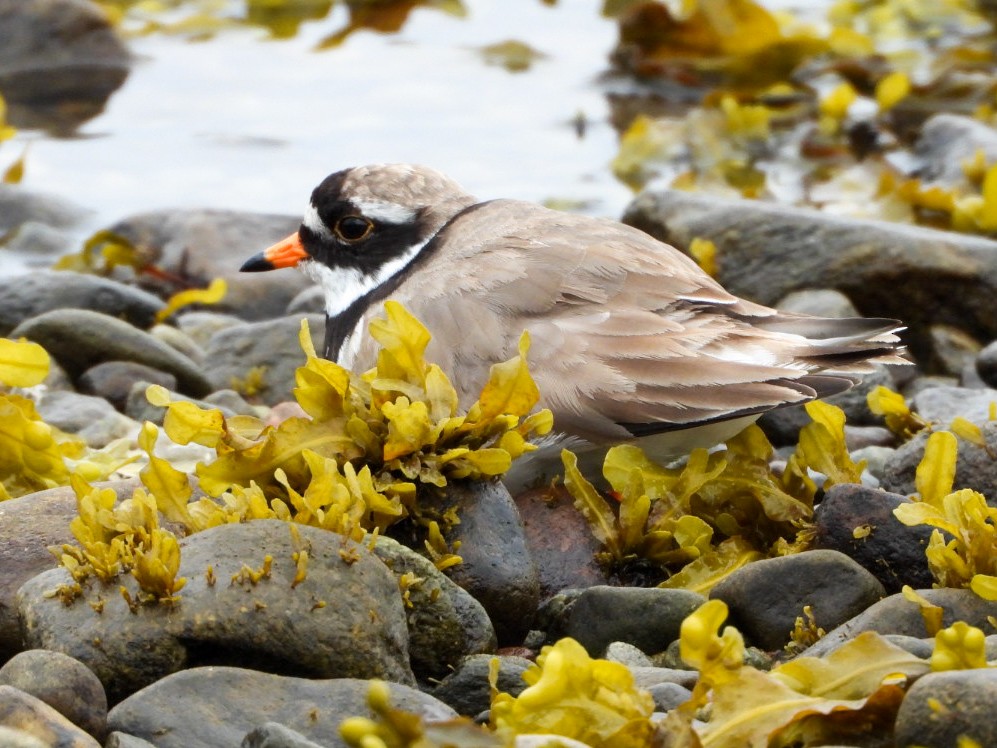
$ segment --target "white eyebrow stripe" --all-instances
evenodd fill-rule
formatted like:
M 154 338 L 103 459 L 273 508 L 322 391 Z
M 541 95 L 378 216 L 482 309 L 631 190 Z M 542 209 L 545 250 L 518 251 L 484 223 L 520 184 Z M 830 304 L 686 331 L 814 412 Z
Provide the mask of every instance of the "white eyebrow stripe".
M 309 203 L 305 211 L 302 221 L 303 225 L 321 238 L 330 241 L 333 239 L 332 233 L 319 216 L 317 209 L 313 204 Z
M 352 199 L 350 202 L 357 208 L 360 214 L 372 220 L 395 224 L 404 224 L 413 221 L 417 214 L 416 210 L 394 203 L 384 201 Z

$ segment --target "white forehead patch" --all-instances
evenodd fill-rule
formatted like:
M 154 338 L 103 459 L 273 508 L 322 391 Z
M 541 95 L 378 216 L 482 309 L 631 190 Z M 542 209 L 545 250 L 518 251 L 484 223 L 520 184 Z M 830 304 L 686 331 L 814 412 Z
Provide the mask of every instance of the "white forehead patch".
M 317 209 L 313 204 L 309 203 L 306 209 L 301 223 L 322 239 L 329 240 L 333 239 L 332 233 L 319 216 Z
M 324 294 L 326 314 L 330 317 L 335 317 L 345 311 L 356 301 L 388 280 L 403 269 L 414 259 L 429 240 L 411 245 L 400 255 L 376 268 L 372 274 L 367 274 L 357 268 L 351 267 L 331 267 L 314 260 L 305 260 L 298 266 L 305 274 L 321 286 Z
M 350 199 L 350 202 L 359 210 L 360 214 L 374 221 L 396 224 L 404 224 L 410 222 L 416 217 L 417 210 L 391 202 L 371 200 Z

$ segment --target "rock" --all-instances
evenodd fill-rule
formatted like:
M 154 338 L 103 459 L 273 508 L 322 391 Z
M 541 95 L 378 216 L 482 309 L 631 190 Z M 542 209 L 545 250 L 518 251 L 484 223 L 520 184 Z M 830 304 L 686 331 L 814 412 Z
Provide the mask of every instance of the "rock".
M 105 748 L 156 748 L 154 744 L 141 738 L 117 731 L 109 734 L 107 741 L 105 743 Z
M 239 269 L 247 258 L 296 230 L 300 224 L 300 217 L 217 210 L 169 210 L 150 212 L 128 217 L 109 229 L 148 249 L 154 263 L 168 274 L 194 281 L 198 285 L 205 285 L 213 278 L 222 277 L 229 287 L 225 298 L 211 308 L 213 312 L 233 313 L 246 320 L 260 320 L 284 316 L 290 300 L 311 283 L 299 272 L 240 273 Z M 160 283 L 157 292 L 164 297 L 181 288 Z
M 913 150 L 916 158 L 915 168 L 912 175 L 926 182 L 936 182 L 950 187 L 966 184 L 966 176 L 962 164 L 974 158 L 980 149 L 983 153 L 987 164 L 997 161 L 997 131 L 980 120 L 971 117 L 945 113 L 932 115 L 923 125 Z
M 693 693 L 688 689 L 675 683 L 660 683 L 654 685 L 647 689 L 650 693 L 654 701 L 655 707 L 655 711 L 664 712 L 668 712 L 689 700 Z
M 13 728 L 42 740 L 44 745 L 65 748 L 100 748 L 98 741 L 75 725 L 46 703 L 37 698 L 9 685 L 0 685 L 0 727 Z
M 206 360 L 211 362 L 208 374 L 214 389 L 232 388 L 235 381 L 245 380 L 251 369 L 262 367 L 262 383 L 253 383 L 257 391 L 253 394 L 269 406 L 290 399 L 295 383 L 294 376 L 296 369 L 305 364 L 305 355 L 299 344 L 300 317 L 284 317 L 279 319 L 250 323 L 224 329 L 213 335 L 206 347 Z M 309 321 L 310 331 L 317 350 L 321 350 L 323 343 L 324 317 L 310 316 Z
M 205 405 L 218 408 L 224 413 L 232 413 L 238 415 L 242 415 L 259 416 L 258 408 L 247 402 L 240 394 L 233 390 L 229 389 L 221 389 L 210 394 L 204 398 Z
M 214 389 L 200 367 L 188 358 L 144 332 L 114 317 L 81 309 L 56 309 L 32 318 L 22 323 L 11 333 L 12 337 L 26 337 L 42 345 L 74 379 L 99 362 L 118 360 L 136 362 L 174 374 L 182 391 L 196 398 L 207 394 Z
M 997 292 L 997 242 L 985 238 L 935 230 L 917 226 L 849 218 L 753 200 L 731 200 L 707 194 L 672 190 L 642 192 L 627 209 L 623 220 L 683 250 L 697 237 L 713 241 L 718 250 L 718 280 L 732 293 L 769 305 L 793 291 L 809 287 L 817 277 L 824 287 L 836 289 L 850 298 L 864 315 L 901 319 L 909 327 L 905 338 L 917 361 L 927 360 L 931 352 L 929 325 L 950 324 L 981 340 L 997 339 L 997 319 L 991 302 Z
M 328 748 L 346 748 L 338 733 L 340 721 L 351 716 L 373 716 L 366 705 L 367 681 L 349 678 L 318 680 L 281 676 L 233 667 L 203 667 L 189 669 L 163 678 L 117 705 L 109 714 L 109 728 L 152 741 L 159 748 L 189 748 L 193 746 L 237 746 L 247 733 L 265 722 L 277 722 Z M 419 714 L 428 720 L 445 720 L 456 716 L 450 708 L 433 698 L 405 685 L 390 683 L 392 706 Z
M 930 673 L 917 680 L 906 694 L 898 712 L 895 727 L 895 743 L 898 747 L 919 746 L 926 748 L 949 748 L 970 740 L 979 746 L 997 745 L 997 723 L 993 718 L 993 707 L 997 700 L 997 671 L 990 669 L 970 669 L 964 670 Z
M 874 370 L 863 377 L 860 383 L 844 392 L 825 398 L 824 401 L 840 408 L 844 411 L 847 423 L 851 425 L 879 425 L 883 420 L 870 412 L 867 402 L 868 394 L 880 386 L 893 387 L 893 381 L 887 366 L 876 366 Z M 812 421 L 803 405 L 776 409 L 765 412 L 757 421 L 775 446 L 795 445 L 799 437 L 799 430 Z
M 997 387 L 997 340 L 986 345 L 979 353 L 975 361 L 975 365 L 978 376 L 990 387 Z
M 146 329 L 153 324 L 155 314 L 165 305 L 160 299 L 144 291 L 101 277 L 66 271 L 39 270 L 22 275 L 0 279 L 0 335 L 6 336 L 20 324 L 43 313 L 58 309 L 77 308 L 97 312 L 121 319 L 136 327 Z M 5 207 L 0 202 L 0 217 L 4 215 Z
M 731 573 L 711 590 L 710 598 L 723 600 L 730 608 L 729 623 L 737 628 L 749 642 L 765 650 L 778 650 L 788 643 L 797 618 L 803 616 L 805 606 L 810 606 L 817 625 L 828 630 L 857 615 L 884 596 L 884 588 L 875 577 L 850 558 L 836 551 L 815 550 L 802 553 L 756 561 Z
M 606 649 L 604 655 L 604 659 L 623 664 L 629 667 L 652 667 L 654 664 L 649 656 L 633 645 L 623 642 L 612 642 Z
M 805 289 L 789 293 L 775 305 L 780 310 L 797 314 L 805 314 L 814 316 L 840 318 L 860 316 L 854 305 L 848 297 L 839 291 L 832 289 Z
M 205 664 L 221 664 L 305 675 L 318 678 L 363 676 L 415 683 L 408 662 L 406 625 L 396 578 L 366 548 L 336 534 L 308 526 L 297 526 L 302 546 L 310 548 L 306 579 L 292 588 L 297 566 L 291 556 L 296 549 L 286 522 L 261 520 L 218 526 L 182 539 L 179 576 L 187 579 L 177 604 L 145 604 L 132 611 L 117 589 L 123 585 L 136 600 L 141 592 L 131 575 L 122 575 L 109 585 L 89 584 L 82 599 L 68 607 L 44 594 L 70 578 L 63 568 L 40 574 L 23 585 L 17 595 L 23 635 L 29 646 L 55 649 L 80 659 L 97 674 L 113 702 L 181 668 Z M 245 568 L 260 570 L 267 555 L 273 559 L 270 575 L 256 583 L 234 580 Z
M 313 285 L 303 290 L 292 299 L 287 308 L 287 314 L 292 315 L 325 314 L 324 295 L 324 289 L 318 285 Z
M 50 748 L 51 743 L 46 742 L 23 730 L 0 726 L 0 744 L 7 748 Z
M 13 256 L 25 256 L 26 262 L 32 265 L 50 265 L 61 255 L 71 250 L 74 245 L 73 239 L 68 232 L 39 222 L 30 221 L 21 224 L 3 237 L 3 248 Z
M 930 370 L 958 377 L 968 367 L 972 366 L 982 347 L 979 341 L 957 327 L 945 324 L 929 325 L 928 332 L 932 348 L 932 354 L 930 360 L 918 362 Z
M 677 640 L 682 620 L 706 600 L 697 593 L 676 589 L 595 586 L 582 591 L 572 598 L 552 621 L 552 628 L 548 632 L 548 642 L 567 636 L 574 638 L 594 657 L 601 657 L 610 643 L 619 641 L 634 645 L 646 654 L 654 654 L 665 650 L 671 642 Z
M 503 484 L 496 481 L 455 481 L 448 484 L 443 502 L 439 509 L 441 514 L 454 505 L 459 507 L 460 523 L 445 531 L 444 536 L 449 546 L 460 541 L 459 554 L 464 562 L 450 569 L 450 577 L 483 605 L 493 623 L 500 646 L 519 644 L 530 629 L 539 601 L 539 584 L 537 571 L 527 547 L 523 526 L 514 502 Z
M 8 103 L 10 124 L 24 128 L 45 127 L 55 132 L 70 133 L 81 123 L 103 111 L 106 100 L 123 83 L 129 72 L 130 57 L 124 44 L 117 38 L 104 11 L 94 4 L 80 0 L 1 0 L 0 5 L 0 91 Z
M 452 673 L 448 675 L 431 691 L 432 695 L 452 708 L 459 714 L 473 717 L 489 709 L 491 704 L 489 678 L 490 663 L 494 658 L 499 661 L 498 690 L 517 697 L 527 686 L 522 677 L 523 673 L 534 665 L 531 661 L 521 657 L 511 656 L 475 655 L 464 659 Z
M 177 327 L 194 341 L 201 349 L 205 349 L 211 337 L 219 331 L 245 324 L 244 320 L 233 315 L 206 311 L 189 311 L 185 308 L 176 318 Z
M 891 643 L 920 658 L 926 660 L 930 658 L 934 650 L 934 638 L 923 639 L 910 636 L 895 634 L 884 636 Z
M 77 435 L 93 448 L 100 448 L 119 438 L 131 435 L 137 432 L 139 424 L 118 412 L 111 403 L 100 397 L 94 397 L 67 391 L 47 391 L 42 396 L 36 408 L 46 423 L 68 433 Z
M 991 456 L 997 449 L 997 422 L 976 423 L 982 426 L 982 433 L 987 445 L 985 449 L 962 439 L 958 439 L 958 453 L 954 489 L 971 488 L 991 498 L 997 495 L 997 461 Z M 882 487 L 895 493 L 909 495 L 916 493 L 916 469 L 923 456 L 928 434 L 923 431 L 897 449 L 885 465 L 882 480 Z
M 156 324 L 149 331 L 152 336 L 199 364 L 205 364 L 205 353 L 202 347 L 195 342 L 190 336 L 177 328 L 166 324 Z
M 929 637 L 919 605 L 909 601 L 900 594 L 894 594 L 874 604 L 861 613 L 831 631 L 799 656 L 822 657 L 842 644 L 864 631 L 872 630 L 884 635 L 894 634 L 922 638 Z M 962 620 L 971 625 L 986 630 L 988 626 L 988 618 L 997 615 L 997 603 L 984 600 L 968 589 L 939 588 L 917 590 L 919 594 L 943 609 L 943 627 L 951 626 L 956 620 Z
M 82 393 L 99 397 L 107 401 L 119 411 L 124 412 L 131 390 L 136 383 L 158 384 L 169 390 L 175 390 L 177 386 L 176 376 L 139 363 L 120 361 L 107 361 L 86 370 L 77 381 L 78 390 Z
M 990 420 L 991 403 L 997 403 L 997 389 L 971 389 L 960 387 L 942 386 L 926 387 L 912 396 L 912 408 L 926 420 L 930 421 L 939 428 L 948 428 L 954 418 L 960 416 L 974 423 L 982 424 Z
M 436 568 L 433 563 L 409 548 L 387 537 L 379 537 L 372 550 L 397 578 L 408 572 L 423 580 L 408 588 L 408 600 L 405 611 L 409 635 L 410 662 L 415 675 L 422 681 L 443 678 L 467 656 L 493 652 L 496 646 L 495 631 L 485 610 L 477 600 Z
M 850 453 L 850 457 L 856 464 L 862 461 L 866 462 L 865 472 L 862 477 L 865 485 L 867 475 L 876 481 L 876 485 L 871 487 L 878 487 L 885 472 L 885 465 L 895 452 L 894 447 L 877 446 L 873 445 L 856 449 Z
M 0 685 L 12 686 L 44 702 L 85 732 L 98 739 L 102 739 L 105 734 L 108 707 L 105 692 L 97 677 L 82 663 L 59 652 L 44 650 L 29 650 L 17 654 L 0 669 Z
M 908 501 L 906 497 L 852 484 L 838 484 L 829 488 L 814 513 L 815 537 L 812 547 L 837 551 L 845 554 L 875 576 L 881 582 L 887 594 L 899 592 L 905 584 L 915 588 L 931 587 L 934 580 L 928 568 L 925 550 L 933 528 L 926 526 L 906 526 L 893 515 L 894 508 Z M 868 533 L 855 534 L 856 528 L 868 528 Z
M 562 485 L 534 489 L 518 494 L 514 499 L 523 523 L 527 547 L 538 571 L 541 600 L 561 590 L 568 588 L 583 588 L 607 583 L 608 579 L 594 557 L 602 548 L 583 516 L 574 506 L 572 497 Z
M 31 578 L 44 571 L 53 569 L 57 562 L 47 548 L 74 542 L 69 527 L 71 520 L 78 514 L 74 491 L 68 486 L 63 486 L 0 502 L 0 568 L 4 569 L 0 577 L 0 661 L 4 661 L 23 648 L 15 598 L 18 589 Z M 140 484 L 136 478 L 122 481 L 95 484 L 102 487 L 114 487 L 120 500 L 131 497 L 134 488 Z
M 324 748 L 318 744 L 309 740 L 298 732 L 275 722 L 267 722 L 247 733 L 240 745 L 241 748 Z

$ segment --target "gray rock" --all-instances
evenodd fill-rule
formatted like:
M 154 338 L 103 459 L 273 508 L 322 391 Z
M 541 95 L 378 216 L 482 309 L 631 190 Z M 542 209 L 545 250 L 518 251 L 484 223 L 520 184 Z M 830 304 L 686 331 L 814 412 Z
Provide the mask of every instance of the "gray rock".
M 190 336 L 177 328 L 166 324 L 156 324 L 149 331 L 152 336 L 199 364 L 205 364 L 205 353 L 202 347 L 195 342 Z
M 148 604 L 131 611 L 117 589 L 123 585 L 136 600 L 141 592 L 131 575 L 122 575 L 109 585 L 89 584 L 83 598 L 68 608 L 44 594 L 70 578 L 62 568 L 29 579 L 17 595 L 24 639 L 31 646 L 60 650 L 82 661 L 98 675 L 113 702 L 181 668 L 211 663 L 322 677 L 376 677 L 408 683 L 415 682 L 408 664 L 407 630 L 396 578 L 367 549 L 333 533 L 307 526 L 298 526 L 302 544 L 310 548 L 306 579 L 292 589 L 291 583 L 295 576 L 294 547 L 287 524 L 273 519 L 215 527 L 182 539 L 179 576 L 188 579 L 176 605 Z M 245 567 L 261 569 L 266 555 L 273 557 L 270 576 L 255 583 L 234 581 Z
M 0 726 L 0 744 L 7 748 L 51 748 L 51 743 L 44 741 L 24 730 L 8 727 Z
M 19 127 L 46 127 L 57 132 L 70 132 L 80 123 L 101 112 L 108 97 L 124 82 L 129 70 L 130 56 L 123 42 L 117 38 L 106 14 L 98 7 L 83 0 L 3 0 L 0 4 L 0 89 L 8 102 L 10 122 Z
M 230 413 L 238 415 L 246 415 L 259 416 L 258 408 L 250 404 L 238 393 L 230 389 L 223 389 L 213 392 L 204 398 L 204 403 L 210 406 L 219 408 L 224 413 Z
M 11 334 L 12 337 L 26 337 L 42 345 L 74 379 L 98 363 L 117 360 L 138 362 L 175 375 L 182 391 L 197 398 L 207 394 L 214 389 L 200 367 L 188 358 L 144 332 L 114 317 L 81 309 L 56 309 L 22 322 Z
M 105 743 L 105 748 L 156 748 L 153 743 L 138 737 L 121 732 L 116 731 L 110 733 Z
M 47 423 L 68 433 L 77 435 L 93 448 L 101 448 L 116 439 L 136 433 L 139 424 L 117 411 L 112 404 L 105 399 L 66 391 L 46 391 L 38 403 L 38 412 Z
M 997 450 L 997 422 L 978 422 L 987 445 L 985 449 L 962 439 L 958 439 L 958 454 L 954 489 L 971 488 L 991 498 L 997 495 L 997 463 L 991 455 Z M 882 485 L 884 489 L 900 494 L 911 495 L 916 492 L 916 468 L 923 457 L 928 434 L 923 431 L 897 449 L 884 466 Z
M 997 700 L 997 670 L 987 668 L 931 673 L 925 675 L 916 681 L 903 699 L 895 722 L 895 745 L 906 748 L 914 745 L 926 748 L 950 748 L 966 737 L 980 746 L 997 746 L 997 723 L 993 718 L 993 708 Z
M 438 684 L 431 692 L 433 696 L 451 707 L 459 714 L 473 717 L 490 708 L 490 695 L 489 674 L 491 661 L 496 658 L 499 663 L 499 672 L 497 685 L 499 691 L 517 696 L 527 687 L 522 678 L 523 673 L 534 664 L 523 657 L 509 656 L 475 655 L 467 658 Z
M 303 290 L 292 299 L 287 308 L 287 314 L 292 315 L 321 314 L 325 314 L 325 306 L 324 291 L 321 286 L 313 285 Z
M 100 397 L 107 401 L 119 411 L 124 412 L 131 390 L 136 383 L 158 384 L 169 390 L 175 390 L 177 386 L 176 376 L 139 363 L 122 361 L 108 361 L 87 369 L 78 379 L 77 386 L 81 393 Z
M 957 387 L 935 386 L 921 390 L 913 396 L 913 409 L 923 418 L 933 423 L 939 428 L 948 428 L 954 418 L 960 416 L 975 423 L 981 424 L 988 421 L 991 403 L 997 402 L 997 389 L 980 390 Z
M 979 353 L 975 361 L 975 368 L 980 379 L 990 387 L 997 387 L 997 339 L 984 346 Z
M 891 643 L 920 658 L 926 660 L 930 658 L 934 650 L 934 638 L 928 638 L 926 639 L 903 635 L 894 634 L 884 636 Z
M 240 745 L 243 748 L 323 748 L 322 746 L 306 738 L 300 733 L 276 722 L 267 722 L 247 733 Z
M 908 501 L 906 497 L 852 484 L 839 484 L 831 487 L 815 510 L 814 519 L 816 533 L 813 548 L 839 551 L 850 557 L 878 579 L 888 594 L 899 592 L 905 584 L 915 588 L 930 587 L 934 580 L 928 568 L 925 552 L 933 528 L 925 526 L 906 526 L 893 515 L 894 508 Z M 869 532 L 856 537 L 854 533 L 857 528 L 867 528 Z
M 277 722 L 328 748 L 346 748 L 338 733 L 340 722 L 350 716 L 373 716 L 366 704 L 368 681 L 349 678 L 322 680 L 287 677 L 232 667 L 204 667 L 185 670 L 166 677 L 117 705 L 109 714 L 109 728 L 150 740 L 159 748 L 189 748 L 193 746 L 238 746 L 247 733 L 265 722 Z M 432 697 L 404 685 L 391 683 L 389 687 L 393 707 L 417 713 L 427 720 L 445 720 L 455 717 L 453 710 Z
M 0 685 L 12 686 L 43 701 L 84 731 L 98 739 L 102 739 L 106 731 L 108 705 L 103 687 L 95 675 L 82 663 L 61 653 L 47 650 L 29 650 L 16 655 L 0 668 Z
M 33 264 L 51 264 L 59 256 L 71 250 L 74 246 L 74 241 L 69 232 L 35 221 L 29 221 L 18 226 L 0 240 L 0 246 L 14 255 L 29 256 L 28 263 Z
M 149 421 L 159 426 L 163 425 L 167 409 L 150 403 L 147 396 L 147 391 L 150 383 L 146 381 L 137 381 L 132 386 L 125 403 L 124 412 L 128 417 L 138 422 Z M 203 399 L 191 398 L 172 391 L 169 394 L 171 401 L 180 400 L 194 403 L 205 409 L 218 408 L 227 418 L 236 415 L 237 411 L 229 408 L 224 397 L 221 403 L 209 400 L 210 395 Z M 257 415 L 249 407 L 250 411 L 244 413 L 250 415 Z M 242 401 L 243 406 L 249 405 Z
M 0 727 L 16 729 L 45 741 L 43 745 L 70 748 L 100 748 L 100 743 L 43 701 L 10 685 L 0 685 Z
M 464 562 L 450 569 L 450 578 L 482 604 L 493 624 L 500 645 L 518 645 L 530 629 L 539 603 L 539 581 L 537 571 L 527 547 L 522 520 L 508 491 L 500 481 L 451 481 L 446 488 L 441 513 L 454 504 L 459 508 L 460 523 L 445 531 L 444 536 L 449 546 L 460 541 L 459 554 Z
M 866 475 L 871 476 L 879 485 L 885 472 L 885 466 L 895 451 L 894 447 L 877 446 L 872 445 L 855 449 L 850 452 L 850 457 L 856 464 L 863 461 L 866 463 L 865 473 L 862 478 L 864 484 Z
M 63 486 L 0 502 L 0 568 L 4 569 L 0 577 L 0 661 L 4 661 L 24 648 L 19 627 L 15 596 L 19 587 L 33 577 L 56 566 L 56 560 L 48 550 L 49 546 L 60 547 L 64 544 L 74 542 L 69 527 L 70 521 L 78 514 L 75 496 L 70 486 Z M 135 486 L 140 485 L 136 479 L 117 483 L 119 498 L 130 497 Z
M 860 383 L 846 391 L 824 399 L 827 403 L 837 406 L 844 411 L 847 423 L 853 425 L 879 425 L 883 420 L 870 412 L 867 402 L 868 394 L 880 386 L 893 387 L 893 381 L 887 366 L 877 366 L 873 371 L 863 377 Z M 776 446 L 795 444 L 798 440 L 800 429 L 812 422 L 804 407 L 800 406 L 786 407 L 768 411 L 759 418 L 758 423 Z
M 957 327 L 945 324 L 937 324 L 928 326 L 928 333 L 932 348 L 930 359 L 918 362 L 929 370 L 953 376 L 960 376 L 965 369 L 972 366 L 982 347 L 979 341 Z
M 812 286 L 817 277 L 823 286 L 841 291 L 852 300 L 863 315 L 902 319 L 908 328 L 905 338 L 917 361 L 927 360 L 931 351 L 929 325 L 942 323 L 953 325 L 982 340 L 997 339 L 997 321 L 992 301 L 997 293 L 997 242 L 989 239 L 907 225 L 849 218 L 752 200 L 732 200 L 702 193 L 646 190 L 628 206 L 623 220 L 683 250 L 697 237 L 712 240 L 718 249 L 719 281 L 734 294 L 771 305 L 791 292 Z
M 409 548 L 387 537 L 379 537 L 372 550 L 397 578 L 408 572 L 423 580 L 408 588 L 409 602 L 405 610 L 409 636 L 410 661 L 414 673 L 421 680 L 439 679 L 445 676 L 467 656 L 493 652 L 496 647 L 496 634 L 483 606 L 463 589 L 436 568 L 433 563 Z
M 710 598 L 723 600 L 730 608 L 730 623 L 739 629 L 748 641 L 765 650 L 780 649 L 788 643 L 797 618 L 803 615 L 803 608 L 810 605 L 817 625 L 829 630 L 861 612 L 884 596 L 883 586 L 875 577 L 850 558 L 836 551 L 815 550 L 802 553 L 756 561 L 733 572 L 711 590 Z
M 805 289 L 798 291 L 791 292 L 776 304 L 776 308 L 784 311 L 815 316 L 839 318 L 860 316 L 854 305 L 846 295 L 834 289 Z
M 189 311 L 185 308 L 182 314 L 178 315 L 176 319 L 177 328 L 191 338 L 201 349 L 205 349 L 212 336 L 219 331 L 244 324 L 245 320 L 233 315 L 207 311 Z
M 0 334 L 5 336 L 24 321 L 48 311 L 71 308 L 86 309 L 121 319 L 142 329 L 152 326 L 155 314 L 165 305 L 160 299 L 144 291 L 101 277 L 65 271 L 36 270 L 28 274 L 0 279 Z M 2 222 L 3 208 L 0 203 L 0 222 Z
M 552 622 L 552 630 L 548 632 L 548 640 L 552 641 L 567 635 L 574 638 L 594 657 L 601 657 L 611 642 L 621 641 L 634 645 L 648 655 L 664 651 L 672 641 L 677 641 L 682 620 L 706 600 L 699 594 L 680 589 L 632 588 L 596 586 L 582 591 L 565 605 L 562 611 Z
M 36 223 L 59 229 L 69 229 L 75 227 L 85 219 L 91 211 L 62 197 L 32 192 L 24 189 L 21 185 L 0 183 L 0 232 L 6 233 L 28 223 Z M 18 276 L 17 279 L 22 279 L 26 276 Z
M 929 637 L 920 608 L 917 604 L 909 601 L 900 594 L 894 594 L 874 604 L 858 615 L 829 632 L 820 640 L 800 655 L 821 657 L 864 631 L 875 631 L 884 635 L 894 634 L 920 638 Z M 986 630 L 989 617 L 997 615 L 997 603 L 985 601 L 967 589 L 940 588 L 918 590 L 919 594 L 943 609 L 943 627 L 951 626 L 956 620 L 963 620 L 969 624 Z
M 688 689 L 675 683 L 660 683 L 654 685 L 647 689 L 650 693 L 654 701 L 655 707 L 655 711 L 664 712 L 668 712 L 689 700 L 691 698 L 692 692 Z
M 111 230 L 148 249 L 155 264 L 169 273 L 180 277 L 196 279 L 204 283 L 216 277 L 225 278 L 229 291 L 220 303 L 211 307 L 212 311 L 233 313 L 244 319 L 259 320 L 283 316 L 291 299 L 311 283 L 299 272 L 238 273 L 245 259 L 296 230 L 300 224 L 300 217 L 217 210 L 169 210 L 144 213 L 126 218 L 112 226 Z M 181 289 L 163 285 L 159 290 L 163 296 Z
M 916 165 L 913 175 L 927 182 L 939 182 L 947 186 L 965 185 L 966 177 L 962 165 L 964 161 L 974 158 L 978 150 L 982 150 L 987 164 L 997 161 L 997 131 L 975 118 L 946 113 L 932 115 L 923 125 L 913 150 L 916 158 Z
M 604 656 L 605 659 L 623 664 L 629 667 L 649 667 L 653 666 L 653 660 L 638 648 L 625 642 L 613 642 L 606 649 Z
M 221 330 L 212 337 L 206 348 L 206 356 L 211 365 L 208 373 L 214 389 L 233 388 L 233 381 L 245 379 L 250 370 L 256 367 L 263 367 L 263 383 L 257 395 L 265 404 L 272 405 L 291 398 L 296 369 L 305 363 L 306 357 L 299 344 L 300 317 L 285 317 L 278 319 L 246 324 Z M 317 350 L 322 350 L 324 330 L 324 316 L 312 316 L 308 317 L 311 334 Z

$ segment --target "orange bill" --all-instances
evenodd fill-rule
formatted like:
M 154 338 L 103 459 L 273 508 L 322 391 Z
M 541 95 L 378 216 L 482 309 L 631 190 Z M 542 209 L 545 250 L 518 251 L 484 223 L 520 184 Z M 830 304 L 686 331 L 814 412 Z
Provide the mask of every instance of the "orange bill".
M 258 272 L 296 266 L 308 256 L 301 243 L 299 234 L 296 232 L 250 258 L 239 269 L 243 272 Z

